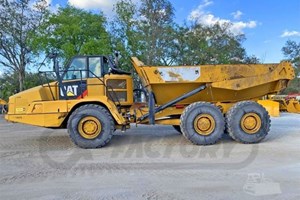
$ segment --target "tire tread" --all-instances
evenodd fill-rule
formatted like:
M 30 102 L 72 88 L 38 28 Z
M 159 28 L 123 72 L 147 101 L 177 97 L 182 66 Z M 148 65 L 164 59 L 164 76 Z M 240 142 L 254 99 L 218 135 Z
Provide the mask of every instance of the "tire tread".
M 185 125 L 187 116 L 191 110 L 195 109 L 197 107 L 205 106 L 209 106 L 214 105 L 214 104 L 207 102 L 195 102 L 186 107 L 186 108 L 183 112 L 180 118 L 181 123 L 180 125 L 182 133 L 182 134 L 185 138 L 189 140 L 194 144 L 199 145 L 199 144 L 194 141 L 190 139 L 191 137 L 188 133 L 187 135 L 186 124 Z M 212 142 L 208 142 L 204 144 L 200 144 L 205 146 L 208 145 L 212 145 L 216 143 L 220 140 L 221 140 L 222 136 L 221 134 L 216 140 Z M 224 124 L 223 132 L 224 132 L 225 126 Z M 218 109 L 220 113 L 222 112 Z
M 257 103 L 253 101 L 241 101 L 239 102 L 238 102 L 231 107 L 226 114 L 225 121 L 226 119 L 226 128 L 230 137 L 236 141 L 242 143 L 247 144 L 258 143 L 265 138 L 270 130 L 270 122 L 271 122 L 269 113 L 268 113 L 264 107 Z M 240 109 L 245 106 L 248 105 L 254 104 L 254 103 L 261 107 L 267 114 L 268 120 L 268 125 L 266 133 L 267 132 L 264 137 L 257 141 L 253 142 L 248 142 L 241 140 L 241 138 L 236 137 L 235 133 L 234 135 L 234 130 L 231 125 L 232 123 L 233 117 L 235 114 L 236 110 Z
M 107 109 L 100 105 L 94 104 L 86 104 L 79 107 L 71 114 L 67 123 L 67 127 L 71 126 L 71 122 L 75 115 L 79 113 L 80 111 L 90 109 L 103 111 L 101 112 L 105 113 L 106 117 L 108 117 L 110 122 L 110 130 L 114 130 L 114 125 L 115 127 L 114 121 L 110 113 Z M 74 138 L 74 134 L 72 134 L 68 127 L 68 133 L 73 143 L 82 148 L 86 148 L 84 149 L 90 148 L 88 144 L 89 141 L 88 140 L 84 143 L 87 143 L 83 146 L 78 144 L 77 140 Z M 111 132 L 105 140 L 95 148 L 100 148 L 108 144 L 111 139 L 113 135 L 112 134 L 113 131 L 111 131 Z

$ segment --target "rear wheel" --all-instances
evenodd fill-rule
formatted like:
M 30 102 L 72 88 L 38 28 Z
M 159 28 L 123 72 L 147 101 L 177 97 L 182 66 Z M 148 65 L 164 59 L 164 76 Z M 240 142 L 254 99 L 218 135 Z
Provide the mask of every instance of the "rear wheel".
M 253 101 L 241 101 L 232 106 L 229 110 L 226 115 L 226 119 L 227 129 L 230 136 L 235 140 L 242 143 L 255 143 L 259 142 L 265 138 L 268 133 L 270 129 L 270 117 L 266 109 L 257 103 Z
M 225 124 L 223 115 L 218 107 L 210 103 L 204 102 L 197 102 L 190 105 L 186 108 L 181 116 L 181 130 L 184 136 L 193 143 L 199 145 L 208 145 L 213 144 L 220 140 L 224 132 Z
M 97 105 L 91 104 L 87 104 L 76 109 L 71 115 L 69 119 L 67 124 L 68 132 L 72 141 L 78 146 L 82 148 L 99 148 L 104 146 L 111 140 L 114 129 L 114 121 L 110 114 L 104 107 Z

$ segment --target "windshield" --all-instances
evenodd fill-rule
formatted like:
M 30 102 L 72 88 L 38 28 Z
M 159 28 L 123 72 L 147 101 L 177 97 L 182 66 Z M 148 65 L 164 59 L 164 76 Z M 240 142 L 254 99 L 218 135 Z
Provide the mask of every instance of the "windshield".
M 77 57 L 73 59 L 69 65 L 69 67 L 63 78 L 65 80 L 80 79 L 87 78 L 87 67 L 86 58 L 84 57 Z
M 86 78 L 91 77 L 89 78 L 98 77 L 103 77 L 104 75 L 109 73 L 109 71 L 110 67 L 114 65 L 113 61 L 108 57 L 104 56 L 89 56 L 85 57 L 81 56 L 83 57 L 77 57 L 73 58 L 68 66 L 68 67 L 63 76 L 63 80 L 83 79 Z

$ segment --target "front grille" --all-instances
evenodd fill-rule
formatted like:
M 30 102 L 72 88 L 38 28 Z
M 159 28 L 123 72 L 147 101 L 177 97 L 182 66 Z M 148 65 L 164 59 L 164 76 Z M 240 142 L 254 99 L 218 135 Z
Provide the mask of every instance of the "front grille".
M 127 92 L 119 91 L 114 91 L 116 92 L 109 91 L 108 94 L 109 92 L 109 97 L 112 101 L 116 102 L 120 101 L 118 102 L 126 102 L 127 100 Z
M 127 84 L 126 79 L 110 79 L 106 81 L 107 89 L 107 95 L 109 98 L 110 99 L 115 102 L 127 102 Z
M 109 88 L 118 89 L 127 89 L 127 87 L 126 80 L 120 79 L 112 79 L 107 81 L 107 85 Z

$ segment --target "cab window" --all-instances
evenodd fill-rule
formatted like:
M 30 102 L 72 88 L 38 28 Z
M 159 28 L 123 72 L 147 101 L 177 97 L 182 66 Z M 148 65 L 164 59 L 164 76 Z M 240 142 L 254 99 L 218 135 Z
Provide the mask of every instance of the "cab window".
M 104 75 L 107 74 L 108 74 L 109 70 L 109 62 L 108 58 L 104 57 L 103 58 L 103 71 Z
M 101 72 L 101 57 L 90 57 L 89 60 L 89 68 L 90 74 L 89 72 L 89 77 L 101 77 L 102 73 Z
M 63 79 L 66 80 L 78 79 L 82 79 L 87 78 L 87 71 L 86 58 L 82 57 L 83 58 L 79 57 L 78 58 L 74 58 L 70 64 L 68 70 L 67 68 L 67 73 L 65 75 Z

